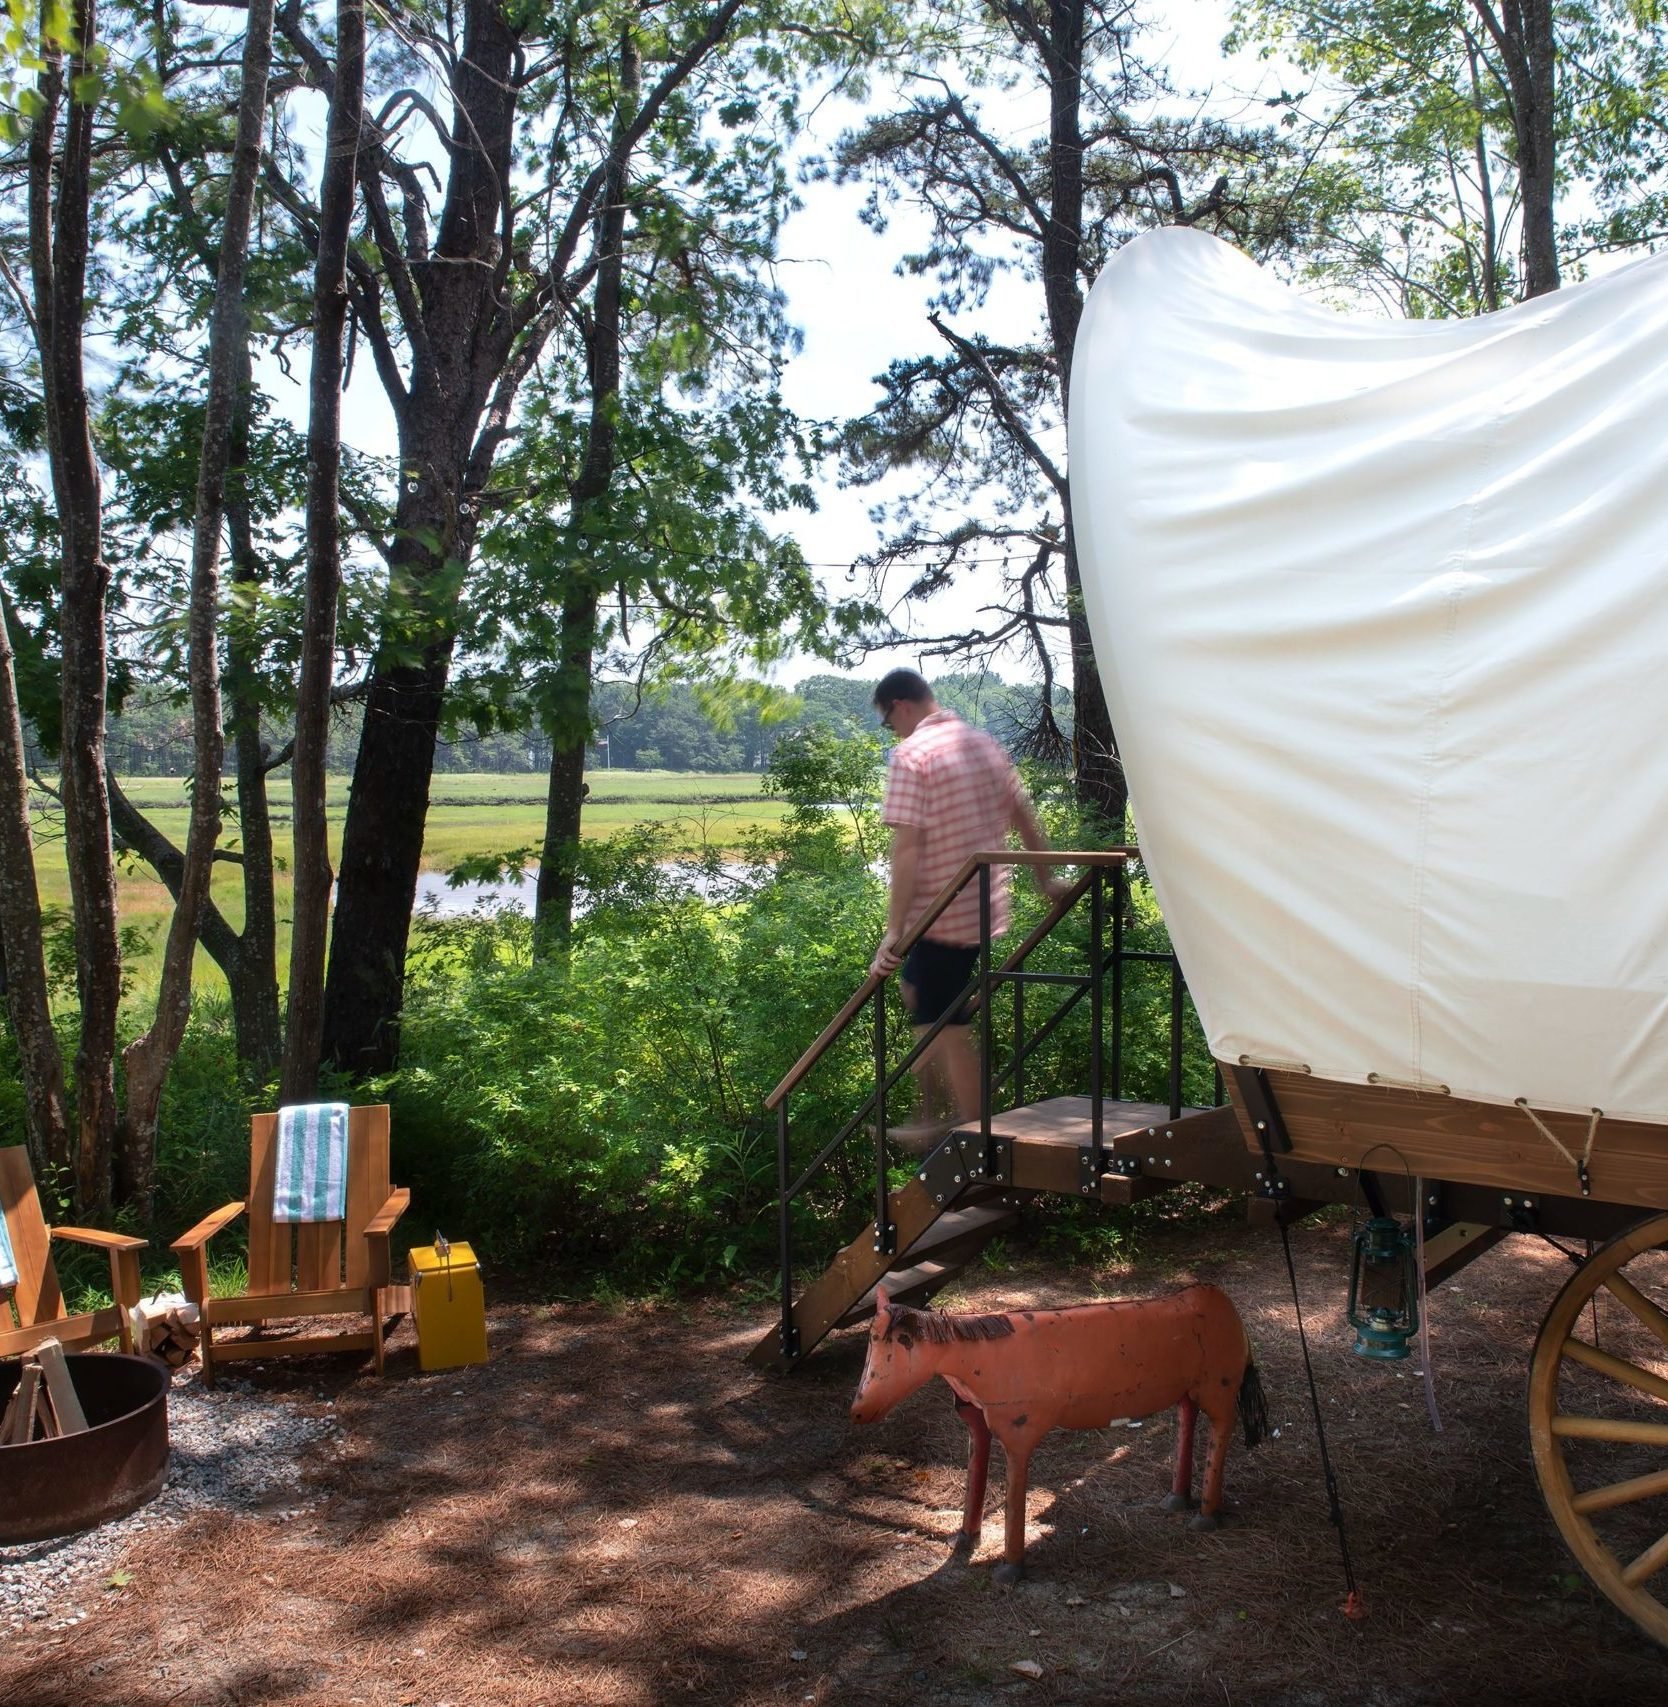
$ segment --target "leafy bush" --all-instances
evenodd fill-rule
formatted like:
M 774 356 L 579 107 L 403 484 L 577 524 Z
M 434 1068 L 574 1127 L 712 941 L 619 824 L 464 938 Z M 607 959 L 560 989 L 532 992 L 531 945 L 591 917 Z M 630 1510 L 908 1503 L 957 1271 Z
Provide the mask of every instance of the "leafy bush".
M 771 1274 L 776 1254 L 777 1126 L 765 1098 L 862 981 L 885 919 L 885 881 L 871 866 L 877 844 L 878 747 L 869 737 L 843 741 L 813 731 L 780 744 L 770 785 L 795 807 L 785 825 L 754 843 L 740 869 L 717 859 L 675 864 L 662 834 L 648 827 L 584 848 L 580 881 L 588 902 L 563 959 L 534 961 L 531 920 L 517 913 L 417 920 L 410 952 L 400 1069 L 377 1083 L 334 1091 L 393 1103 L 395 1177 L 415 1190 L 404 1232 L 414 1244 L 437 1229 L 472 1241 L 486 1259 L 524 1269 L 557 1268 L 593 1284 L 629 1290 Z M 225 1003 L 199 1002 L 163 1100 L 152 1285 L 167 1278 L 166 1241 L 207 1211 L 246 1192 L 249 1112 L 273 1105 L 274 1086 L 250 1082 L 238 1067 Z M 873 1036 L 865 1015 L 790 1097 L 791 1170 L 796 1176 L 855 1116 L 874 1086 Z M 872 1212 L 872 1141 L 860 1124 L 794 1209 L 794 1244 L 806 1269 L 826 1259 Z M 1127 969 L 1120 1067 L 1125 1098 L 1168 1100 L 1169 971 L 1159 964 Z M 1025 1062 L 1025 1100 L 1088 1090 L 1091 1008 L 1079 998 Z M 1046 1218 L 1052 1247 L 1099 1261 L 1123 1247 L 1136 1220 L 1070 1214 Z M 1090 918 L 1085 902 L 1031 956 L 1033 970 L 1080 973 L 1089 965 Z M 1169 946 L 1149 887 L 1137 870 L 1126 895 L 1125 946 L 1159 952 Z M 24 1137 L 12 1039 L 0 1027 L 0 1143 Z M 1031 779 L 1057 846 L 1083 845 L 1061 782 L 1044 774 Z M 1189 1008 L 1183 1100 L 1211 1102 L 1213 1068 Z M 993 1006 L 993 1066 L 1004 1074 L 1012 1056 L 1014 988 L 1002 988 Z M 1028 1037 L 1069 1001 L 1064 986 L 1030 985 L 1023 996 Z M 1012 947 L 1043 915 L 1036 889 L 1016 873 Z M 892 987 L 887 1018 L 890 1060 L 897 1064 L 913 1039 Z M 216 1260 L 237 1263 L 238 1233 L 216 1239 Z M 909 1092 L 903 1085 L 889 1112 L 902 1118 Z M 1106 1093 L 1113 1094 L 1109 1016 Z
M 427 1213 L 517 1263 L 546 1258 L 586 1268 L 608 1264 L 622 1283 L 715 1276 L 760 1262 L 774 1238 L 775 1137 L 762 1105 L 771 1086 L 859 980 L 878 932 L 885 900 L 879 883 L 860 867 L 837 873 L 786 870 L 756 879 L 731 900 L 712 903 L 677 887 L 641 844 L 633 861 L 614 847 L 612 881 L 578 925 L 564 961 L 533 962 L 530 923 L 519 915 L 427 922 L 419 929 L 402 1030 L 402 1065 L 387 1082 L 402 1164 Z

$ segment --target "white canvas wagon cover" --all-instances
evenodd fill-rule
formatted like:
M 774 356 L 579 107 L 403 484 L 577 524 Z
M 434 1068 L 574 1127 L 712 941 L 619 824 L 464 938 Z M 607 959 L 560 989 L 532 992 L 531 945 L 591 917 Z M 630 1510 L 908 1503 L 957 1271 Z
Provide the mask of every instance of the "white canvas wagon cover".
M 1086 607 L 1156 891 L 1217 1058 L 1308 1069 L 1330 1080 L 1428 1086 L 1479 1100 L 1668 1122 L 1668 258 L 1657 258 L 1479 320 L 1412 322 L 1349 317 L 1299 297 L 1231 247 L 1199 232 L 1171 228 L 1132 241 L 1107 268 L 1087 300 L 1071 382 L 1070 480 Z

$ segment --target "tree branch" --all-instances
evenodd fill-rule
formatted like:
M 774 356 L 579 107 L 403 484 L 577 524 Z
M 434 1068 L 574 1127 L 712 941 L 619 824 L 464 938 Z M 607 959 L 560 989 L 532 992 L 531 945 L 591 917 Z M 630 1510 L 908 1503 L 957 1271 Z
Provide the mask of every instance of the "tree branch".
M 185 854 L 137 809 L 123 791 L 112 769 L 105 767 L 110 800 L 112 828 L 122 841 L 149 864 L 177 903 L 181 892 L 185 870 Z M 205 899 L 200 932 L 201 943 L 230 979 L 238 964 L 242 943 L 211 897 Z
M 1067 501 L 1069 489 L 1066 478 L 1030 432 L 979 348 L 952 330 L 936 312 L 928 317 L 934 328 L 962 357 L 979 380 L 1007 431 L 1051 485 L 1062 502 Z

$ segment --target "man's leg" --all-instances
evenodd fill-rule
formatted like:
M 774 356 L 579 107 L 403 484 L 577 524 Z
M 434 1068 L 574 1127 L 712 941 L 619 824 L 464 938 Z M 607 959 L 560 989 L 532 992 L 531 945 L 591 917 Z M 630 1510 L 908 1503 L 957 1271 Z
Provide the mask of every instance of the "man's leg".
M 933 1052 L 929 1050 L 918 1059 L 912 1071 L 917 1084 L 917 1102 L 913 1117 L 907 1128 L 900 1129 L 907 1133 L 941 1124 L 942 1116 L 955 1113 L 953 1107 L 944 1106 L 950 1090 L 941 1072 L 935 1070 L 932 1058 Z M 921 991 L 905 977 L 900 976 L 899 991 L 905 1009 L 914 1021 L 919 1011 Z M 915 1022 L 914 1033 L 918 1043 L 931 1027 Z
M 914 1072 L 919 1088 L 918 1113 L 923 1121 L 942 1125 L 957 1113 L 953 1090 L 941 1063 L 939 1046 L 936 1042 L 917 1061 Z M 915 1041 L 920 1042 L 927 1034 L 929 1027 L 918 1025 L 914 1029 Z
M 952 1023 L 944 1027 L 918 1063 L 923 1115 L 936 1115 L 935 1094 L 941 1099 L 945 1120 L 923 1120 L 921 1126 L 953 1124 L 975 1118 L 979 1108 L 982 1078 L 979 1059 L 967 1023 Z M 917 1040 L 958 1003 L 977 963 L 977 949 L 923 942 L 913 949 L 905 968 L 906 1003 L 916 1023 Z
M 952 1123 L 965 1124 L 978 1119 L 982 1095 L 982 1074 L 980 1058 L 969 1023 L 947 1025 L 930 1052 L 935 1070 L 949 1086 Z

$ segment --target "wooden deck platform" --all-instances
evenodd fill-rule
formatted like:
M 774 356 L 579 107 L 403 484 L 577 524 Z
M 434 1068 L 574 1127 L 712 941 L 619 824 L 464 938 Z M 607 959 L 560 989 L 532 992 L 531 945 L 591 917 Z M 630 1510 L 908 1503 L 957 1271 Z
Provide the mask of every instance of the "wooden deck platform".
M 1015 1189 L 1093 1195 L 1110 1204 L 1129 1203 L 1137 1177 L 1159 1190 L 1190 1175 L 1176 1174 L 1166 1179 L 1181 1143 L 1184 1155 L 1193 1156 L 1203 1148 L 1246 1155 L 1245 1182 L 1249 1190 L 1253 1174 L 1232 1108 L 1185 1108 L 1174 1121 L 1165 1105 L 1107 1101 L 1103 1102 L 1102 1148 L 1137 1158 L 1149 1172 L 1136 1177 L 1105 1173 L 1087 1192 L 1084 1168 L 1092 1153 L 1093 1111 L 1089 1097 L 1058 1097 L 994 1114 L 991 1123 L 992 1138 L 1012 1147 L 1008 1181 Z
M 1243 1158 L 1247 1187 L 1252 1172 L 1231 1108 L 1189 1109 L 1173 1121 L 1164 1105 L 1103 1102 L 1102 1163 L 1128 1156 L 1139 1172 L 1098 1172 L 1094 1166 L 1092 1103 L 1085 1097 L 1063 1097 L 1002 1111 L 992 1117 L 989 1145 L 977 1129 L 956 1131 L 922 1163 L 914 1179 L 889 1194 L 890 1251 L 870 1223 L 793 1302 L 794 1344 L 784 1347 L 780 1330 L 773 1330 L 753 1348 L 748 1360 L 758 1366 L 788 1369 L 834 1328 L 859 1322 L 873 1313 L 877 1286 L 885 1283 L 890 1294 L 913 1304 L 927 1301 L 1013 1221 L 1021 1204 L 1041 1192 L 1093 1197 L 1108 1204 L 1127 1204 L 1193 1176 L 1183 1170 L 1166 1179 L 1161 1172 L 1185 1164 L 1205 1149 Z
M 1361 1166 L 1378 1140 L 1373 1126 L 1356 1131 L 1349 1104 L 1290 1099 L 1298 1116 L 1292 1149 L 1276 1148 L 1280 1190 L 1272 1197 L 1265 1189 L 1266 1162 L 1251 1123 L 1235 1106 L 1184 1109 L 1174 1120 L 1162 1104 L 1103 1102 L 1101 1154 L 1096 1168 L 1091 1099 L 1070 1095 L 994 1113 L 988 1146 L 977 1129 L 954 1132 L 889 1199 L 890 1250 L 870 1223 L 794 1300 L 792 1344 L 775 1328 L 753 1348 L 748 1361 L 765 1368 L 790 1369 L 832 1330 L 871 1316 L 880 1283 L 903 1302 L 924 1303 L 946 1285 L 1039 1193 L 1091 1198 L 1106 1205 L 1127 1205 L 1190 1181 L 1247 1196 L 1252 1218 L 1290 1223 L 1326 1204 L 1362 1202 Z M 1427 1280 L 1434 1286 L 1512 1230 L 1604 1239 L 1639 1216 L 1637 1208 L 1572 1193 L 1573 1179 L 1550 1171 L 1527 1213 L 1521 1193 L 1503 1193 L 1490 1182 L 1451 1107 L 1433 1114 L 1430 1130 L 1459 1138 L 1451 1159 L 1470 1173 L 1443 1178 L 1435 1150 L 1405 1169 L 1397 1156 L 1380 1152 L 1371 1188 L 1390 1213 L 1413 1214 L 1415 1179 L 1424 1180 L 1419 1211 L 1427 1216 Z M 1620 1143 L 1607 1160 L 1618 1174 L 1628 1150 Z M 1513 1162 L 1528 1160 L 1514 1133 Z M 1512 1111 L 1488 1110 L 1487 1120 L 1497 1122 Z M 1378 1111 L 1370 1091 L 1363 1106 Z

